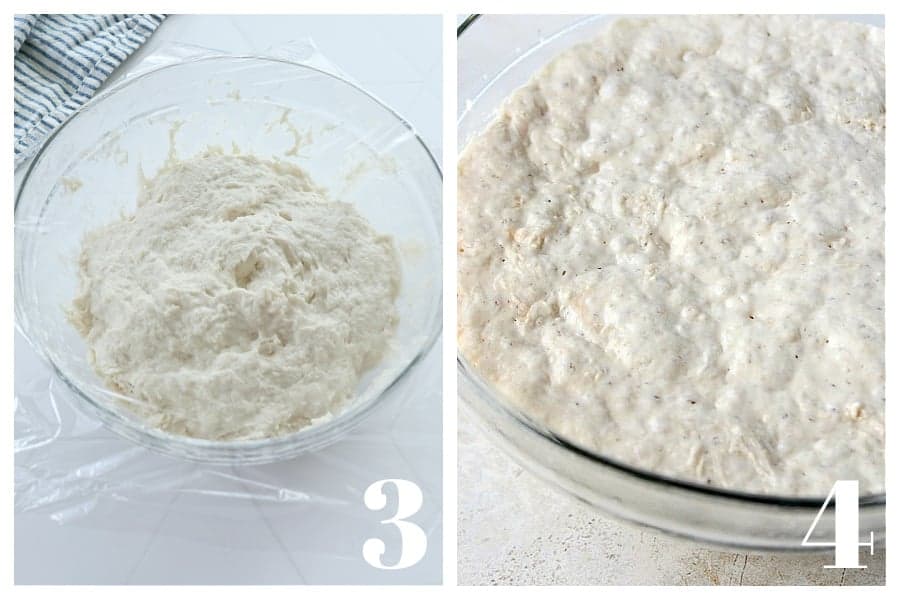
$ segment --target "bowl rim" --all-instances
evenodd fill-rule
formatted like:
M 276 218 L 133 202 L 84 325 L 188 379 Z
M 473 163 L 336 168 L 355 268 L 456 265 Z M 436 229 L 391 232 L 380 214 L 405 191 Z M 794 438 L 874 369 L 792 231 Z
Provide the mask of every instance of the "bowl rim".
M 419 349 L 387 385 L 369 400 L 352 402 L 323 422 L 305 427 L 284 436 L 245 440 L 212 440 L 174 434 L 145 424 L 137 417 L 130 417 L 95 399 L 70 379 L 29 332 L 28 320 L 22 312 L 21 286 L 15 284 L 15 327 L 59 379 L 98 416 L 103 425 L 118 435 L 161 452 L 200 462 L 239 463 L 245 459 L 254 462 L 282 460 L 309 450 L 321 448 L 356 426 L 410 373 L 433 348 L 442 331 L 443 299 L 443 279 L 438 284 L 434 312 L 428 317 L 429 329 Z M 73 120 L 123 89 L 161 72 L 203 62 L 242 60 L 281 65 L 310 71 L 343 84 L 362 95 L 385 111 L 412 135 L 432 166 L 442 186 L 443 172 L 433 153 L 417 131 L 404 117 L 363 87 L 337 74 L 300 62 L 263 54 L 217 53 L 188 58 L 151 68 L 121 80 L 94 96 L 66 118 L 42 143 L 21 175 L 15 194 L 14 213 L 14 228 L 21 198 L 35 167 L 56 138 Z M 206 457 L 184 454 L 197 450 L 215 451 L 229 454 L 250 451 L 274 450 L 269 457 L 214 456 Z M 428 202 L 436 209 L 433 216 L 436 233 L 441 236 L 441 201 Z M 305 439 L 311 440 L 310 446 L 297 445 Z M 128 396 L 107 390 L 113 396 Z M 17 247 L 13 252 L 15 261 L 18 254 Z M 21 276 L 16 271 L 15 279 Z
M 536 422 L 522 412 L 502 400 L 502 396 L 487 383 L 459 352 L 457 358 L 457 375 L 463 378 L 477 390 L 479 399 L 488 402 L 493 410 L 507 417 L 520 427 L 567 452 L 588 460 L 600 467 L 610 469 L 620 473 L 658 486 L 673 487 L 683 491 L 729 501 L 763 505 L 770 508 L 805 509 L 820 509 L 825 502 L 826 496 L 792 496 L 743 491 L 710 485 L 666 475 L 632 465 L 586 448 Z M 886 492 L 878 492 L 859 496 L 859 507 L 885 507 Z
M 457 38 L 477 20 L 483 15 L 476 13 L 468 14 L 463 21 L 458 24 L 456 32 Z
M 761 505 L 771 508 L 800 509 L 819 509 L 826 501 L 826 496 L 792 496 L 748 492 L 713 486 L 661 474 L 631 465 L 585 448 L 535 422 L 519 411 L 501 400 L 501 396 L 471 367 L 458 350 L 457 355 L 457 375 L 466 379 L 478 392 L 480 399 L 489 401 L 494 409 L 514 420 L 521 427 L 568 452 L 586 459 L 601 467 L 611 469 L 621 474 L 659 486 L 673 487 L 682 491 L 720 499 L 724 501 Z M 482 91 L 493 84 L 509 68 L 519 62 L 544 43 L 555 39 L 582 25 L 608 15 L 588 15 L 574 21 L 557 32 L 549 35 L 536 45 L 522 50 L 521 54 L 487 81 Z M 886 504 L 886 491 L 868 494 L 859 497 L 859 508 L 883 508 Z M 457 27 L 457 39 L 484 15 L 472 12 Z M 457 123 L 466 115 L 465 111 L 458 116 Z

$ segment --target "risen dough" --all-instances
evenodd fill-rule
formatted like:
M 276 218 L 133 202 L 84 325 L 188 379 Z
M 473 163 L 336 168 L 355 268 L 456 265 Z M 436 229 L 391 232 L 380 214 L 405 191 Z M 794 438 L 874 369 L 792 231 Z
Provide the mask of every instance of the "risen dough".
M 881 28 L 802 17 L 690 17 L 618 20 L 592 42 L 566 50 L 506 100 L 494 121 L 468 144 L 459 161 L 459 344 L 462 355 L 504 398 L 539 423 L 575 443 L 640 468 L 727 488 L 773 493 L 825 495 L 836 478 L 859 479 L 862 492 L 883 490 L 884 394 L 883 248 L 884 174 L 884 40 Z
M 390 237 L 378 235 L 350 204 L 330 200 L 302 171 L 285 163 L 208 152 L 187 161 L 171 160 L 142 190 L 136 212 L 86 235 L 80 258 L 80 289 L 71 318 L 88 341 L 92 363 L 100 376 L 117 389 L 139 401 L 129 407 L 152 425 L 167 431 L 205 439 L 255 439 L 284 435 L 339 412 L 353 397 L 361 374 L 380 360 L 396 323 L 394 303 L 399 283 L 399 268 Z

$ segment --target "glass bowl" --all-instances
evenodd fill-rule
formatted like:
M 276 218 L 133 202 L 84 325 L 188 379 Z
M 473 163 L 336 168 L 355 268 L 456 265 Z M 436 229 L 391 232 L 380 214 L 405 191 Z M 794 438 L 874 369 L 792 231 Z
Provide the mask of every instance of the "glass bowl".
M 680 480 L 645 471 L 578 447 L 550 431 L 502 401 L 500 395 L 470 367 L 463 356 L 457 356 L 459 396 L 484 431 L 516 461 L 542 479 L 611 516 L 649 529 L 711 545 L 734 549 L 762 551 L 822 551 L 828 548 L 801 544 L 824 503 L 826 498 L 782 497 L 743 493 Z M 502 101 L 556 55 L 575 44 L 596 37 L 615 15 L 516 16 L 472 15 L 458 27 L 458 136 L 460 149 L 490 122 Z M 859 539 L 869 541 L 871 531 L 877 543 L 885 538 L 885 493 L 860 497 L 859 514 Z M 810 540 L 833 541 L 835 537 L 833 501 L 823 513 Z M 883 27 L 883 19 L 869 15 L 851 18 Z
M 210 463 L 245 464 L 280 460 L 330 444 L 363 420 L 432 346 L 441 328 L 441 171 L 429 150 L 406 121 L 359 87 L 315 68 L 278 59 L 244 56 L 208 56 L 165 66 L 126 80 L 94 98 L 68 120 L 46 142 L 22 177 L 15 206 L 15 310 L 17 326 L 77 399 L 77 403 L 121 436 L 165 454 Z M 284 437 L 246 441 L 209 441 L 175 435 L 147 426 L 116 401 L 128 400 L 107 387 L 92 370 L 84 340 L 68 321 L 65 313 L 76 293 L 78 255 L 83 234 L 134 210 L 142 175 L 152 176 L 174 149 L 180 157 L 191 156 L 211 146 L 285 160 L 303 167 L 317 184 L 328 189 L 332 198 L 350 202 L 379 232 L 393 236 L 402 271 L 402 286 L 396 303 L 399 320 L 386 357 L 360 380 L 356 399 L 335 417 Z

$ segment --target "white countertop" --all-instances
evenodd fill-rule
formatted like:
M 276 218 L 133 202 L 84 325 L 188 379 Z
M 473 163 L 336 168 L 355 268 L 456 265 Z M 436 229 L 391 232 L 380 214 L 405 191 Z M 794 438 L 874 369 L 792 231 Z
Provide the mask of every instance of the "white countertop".
M 475 417 L 462 405 L 459 412 L 458 505 L 458 584 L 463 585 L 546 584 L 577 585 L 883 585 L 885 578 L 885 554 L 883 548 L 874 556 L 860 555 L 864 570 L 823 569 L 831 555 L 751 554 L 719 551 L 645 531 L 608 518 L 534 477 L 494 446 L 476 424 Z
M 47 497 L 48 505 L 23 510 L 18 495 L 15 523 L 15 583 L 273 584 L 324 583 L 439 583 L 441 579 L 441 345 L 439 339 L 390 406 L 381 406 L 350 437 L 316 453 L 273 465 L 239 469 L 207 468 L 158 456 L 115 437 L 83 417 L 70 417 L 80 428 L 49 453 L 51 463 L 29 464 L 37 473 L 58 474 L 61 468 L 72 471 L 67 490 L 79 501 Z M 441 145 L 441 18 L 426 16 L 279 16 L 267 17 L 173 16 L 110 78 L 134 68 L 157 49 L 173 42 L 238 53 L 255 53 L 310 38 L 329 61 L 408 120 L 440 161 Z M 388 544 L 387 564 L 397 560 L 395 528 L 379 524 L 397 504 L 389 492 L 388 509 L 374 513 L 363 506 L 362 493 L 371 482 L 389 477 L 415 480 L 425 493 L 424 507 L 411 519 L 428 533 L 428 550 L 422 561 L 407 570 L 388 571 L 372 568 L 362 558 L 362 544 L 369 537 L 382 537 Z M 35 397 L 49 404 L 49 388 L 61 398 L 64 390 L 20 335 L 15 336 L 16 396 Z M 147 489 L 135 489 L 133 482 L 157 468 L 159 475 Z M 278 498 L 278 489 L 301 490 L 308 499 Z M 67 401 L 57 398 L 61 411 L 72 413 Z M 160 484 L 168 477 L 176 480 L 169 486 Z

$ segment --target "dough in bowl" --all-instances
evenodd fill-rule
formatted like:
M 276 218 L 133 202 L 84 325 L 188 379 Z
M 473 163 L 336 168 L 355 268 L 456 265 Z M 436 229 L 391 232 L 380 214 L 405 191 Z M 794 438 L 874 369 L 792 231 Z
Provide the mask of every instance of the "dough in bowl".
M 618 19 L 592 41 L 564 51 L 505 101 L 492 122 L 466 145 L 458 164 L 458 342 L 462 357 L 505 401 L 540 426 L 588 450 L 649 472 L 727 489 L 781 495 L 825 496 L 836 479 L 859 479 L 861 493 L 884 490 L 884 30 L 859 24 L 797 16 L 687 16 Z
M 400 269 L 391 238 L 377 234 L 350 204 L 329 199 L 300 168 L 282 162 L 210 151 L 183 161 L 172 158 L 152 179 L 146 181 L 135 212 L 86 235 L 80 257 L 80 289 L 69 317 L 86 339 L 95 371 L 112 387 L 133 400 L 126 406 L 152 426 L 176 434 L 212 440 L 260 439 L 282 436 L 339 413 L 354 399 L 362 374 L 380 361 L 398 320 L 394 305 L 399 286 Z

